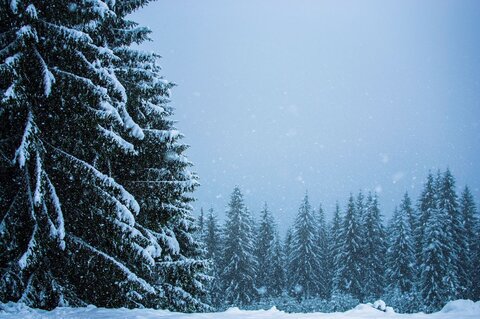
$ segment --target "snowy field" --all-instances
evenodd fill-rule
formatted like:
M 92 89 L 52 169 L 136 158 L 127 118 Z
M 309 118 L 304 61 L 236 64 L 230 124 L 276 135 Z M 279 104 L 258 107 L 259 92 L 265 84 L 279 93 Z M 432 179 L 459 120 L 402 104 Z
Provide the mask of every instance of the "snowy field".
M 282 319 L 345 319 L 366 318 L 373 319 L 377 318 L 432 319 L 476 319 L 480 318 L 480 302 L 475 302 L 468 300 L 459 300 L 448 303 L 440 312 L 430 314 L 419 313 L 415 314 L 396 314 L 391 308 L 387 308 L 385 312 L 374 309 L 371 305 L 362 304 L 351 310 L 341 313 L 310 313 L 306 314 L 292 313 L 285 313 L 274 308 L 269 310 L 251 311 L 245 311 L 233 308 L 221 313 L 212 313 L 190 314 L 177 313 L 160 310 L 142 309 L 113 309 L 97 308 L 93 306 L 82 308 L 58 308 L 52 311 L 46 311 L 29 308 L 21 304 L 10 303 L 4 304 L 0 304 L 0 319 L 11 319 L 15 318 L 30 319 L 126 319 L 151 319 L 155 318 L 176 319 L 184 318 L 189 319 Z

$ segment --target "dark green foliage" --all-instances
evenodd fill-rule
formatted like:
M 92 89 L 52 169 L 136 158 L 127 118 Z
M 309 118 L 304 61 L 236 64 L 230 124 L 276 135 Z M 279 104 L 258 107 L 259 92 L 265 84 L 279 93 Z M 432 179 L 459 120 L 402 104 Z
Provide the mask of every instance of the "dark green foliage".
M 319 263 L 318 282 L 318 295 L 323 299 L 328 299 L 330 296 L 332 287 L 331 286 L 331 271 L 332 267 L 331 262 L 331 252 L 329 248 L 329 244 L 330 238 L 328 230 L 324 212 L 321 206 L 320 206 L 316 215 L 317 225 L 317 246 Z
M 331 259 L 332 266 L 331 273 L 332 291 L 338 291 L 339 282 L 338 281 L 338 274 L 337 270 L 340 268 L 340 264 L 342 249 L 341 223 L 340 208 L 338 202 L 337 202 L 332 222 L 330 234 L 331 241 L 329 245 L 329 250 L 330 248 L 332 258 Z
M 306 298 L 314 296 L 319 292 L 319 280 L 320 262 L 317 244 L 317 237 L 316 221 L 307 196 L 306 194 L 300 206 L 293 228 L 292 247 L 290 258 L 290 264 L 287 272 L 287 276 L 291 277 L 289 291 L 298 298 Z
M 278 233 L 275 233 L 273 244 L 270 248 L 268 255 L 270 256 L 272 263 L 272 269 L 269 271 L 271 278 L 270 277 L 269 294 L 273 297 L 278 297 L 282 295 L 286 286 L 285 262 L 285 258 L 283 252 L 283 247 L 282 247 Z
M 468 264 L 468 246 L 463 217 L 459 209 L 455 186 L 455 181 L 449 169 L 443 174 L 439 188 L 439 201 L 438 206 L 441 216 L 447 215 L 448 219 L 448 231 L 452 241 L 450 242 L 451 248 L 448 265 L 450 266 L 449 271 L 451 275 L 455 292 L 450 296 L 453 298 L 460 298 L 466 295 L 468 283 L 470 279 L 467 273 Z
M 60 305 L 76 305 L 93 304 L 110 307 L 159 307 L 187 311 L 199 310 L 207 308 L 198 298 L 203 292 L 205 262 L 199 259 L 199 247 L 191 235 L 195 230 L 191 213 L 191 193 L 197 185 L 196 176 L 187 170 L 191 165 L 182 154 L 186 148 L 171 121 L 172 109 L 167 106 L 171 83 L 162 79 L 155 54 L 147 54 L 127 48 L 132 42 L 140 43 L 147 38 L 148 30 L 125 19 L 125 15 L 144 5 L 149 1 L 81 1 L 77 2 L 22 0 L 15 2 L 2 1 L 0 9 L 0 121 L 0 155 L 0 216 L 3 224 L 0 236 L 1 301 L 18 300 L 36 307 L 50 308 Z
M 361 271 L 362 259 L 362 249 L 361 251 L 362 240 L 360 230 L 361 225 L 355 207 L 353 196 L 350 196 L 345 216 L 341 228 L 340 241 L 341 245 L 338 257 L 338 269 L 336 269 L 335 282 L 338 283 L 337 289 L 340 294 L 348 294 L 357 299 L 362 299 L 362 288 L 361 281 L 362 275 Z
M 266 202 L 261 213 L 260 222 L 256 243 L 256 249 L 255 253 L 258 264 L 256 279 L 256 286 L 261 293 L 261 298 L 267 298 L 273 296 L 277 296 L 283 291 L 283 282 L 284 278 L 283 271 L 283 257 L 282 250 L 276 230 L 276 225 L 273 217 L 268 209 Z
M 385 284 L 385 256 L 387 248 L 385 232 L 382 217 L 378 205 L 378 199 L 376 195 L 369 194 L 366 201 L 362 229 L 363 227 L 363 241 L 362 245 L 363 249 L 363 267 L 362 271 L 364 276 L 363 285 L 364 290 L 362 294 L 366 300 L 372 302 L 378 299 L 382 295 Z
M 260 221 L 257 233 L 256 248 L 255 253 L 258 263 L 256 281 L 256 286 L 260 289 L 265 289 L 265 294 L 268 294 L 270 276 L 269 272 L 272 267 L 271 259 L 268 253 L 270 251 L 274 241 L 274 237 L 275 233 L 273 217 L 269 211 L 266 202 L 263 209 L 260 214 Z
M 386 273 L 389 293 L 399 291 L 400 294 L 409 293 L 414 289 L 416 281 L 415 258 L 415 247 L 409 220 L 407 205 L 406 205 L 405 198 L 400 207 L 400 210 L 395 209 L 392 223 L 392 227 L 390 230 L 389 247 L 387 253 L 387 269 Z
M 461 255 L 460 261 L 464 268 L 468 279 L 464 284 L 466 289 L 464 297 L 475 300 L 480 299 L 480 290 L 478 284 L 480 277 L 480 267 L 477 266 L 480 264 L 480 239 L 478 214 L 473 197 L 468 187 L 465 187 L 461 195 L 459 203 L 459 209 L 462 216 L 465 230 L 466 248 L 465 253 Z
M 255 285 L 255 277 L 257 266 L 257 262 L 254 253 L 253 237 L 254 232 L 253 227 L 253 221 L 244 203 L 243 196 L 239 188 L 235 187 L 230 199 L 227 212 L 226 211 L 227 219 L 224 232 L 224 246 L 220 274 L 225 304 L 231 306 L 238 306 L 247 305 L 258 299 L 258 295 Z

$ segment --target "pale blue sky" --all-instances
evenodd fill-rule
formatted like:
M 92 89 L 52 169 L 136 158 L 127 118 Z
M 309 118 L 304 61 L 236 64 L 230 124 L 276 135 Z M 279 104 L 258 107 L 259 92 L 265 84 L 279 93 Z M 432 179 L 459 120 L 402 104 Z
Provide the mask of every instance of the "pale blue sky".
M 164 56 L 161 62 L 166 78 L 179 84 L 172 92 L 178 127 L 186 136 L 185 141 L 192 146 L 187 153 L 200 177 L 202 186 L 197 190 L 195 208 L 211 206 L 222 216 L 233 186 L 239 184 L 243 190 L 250 210 L 257 215 L 266 200 L 284 230 L 291 222 L 307 188 L 315 208 L 321 203 L 330 214 L 337 199 L 343 206 L 350 192 L 362 189 L 378 191 L 383 214 L 389 215 L 407 189 L 415 201 L 428 171 L 450 167 L 460 186 L 470 185 L 477 200 L 480 196 L 480 1 L 415 1 L 223 0 L 159 0 L 133 15 L 132 19 L 151 28 L 153 41 L 141 46 Z

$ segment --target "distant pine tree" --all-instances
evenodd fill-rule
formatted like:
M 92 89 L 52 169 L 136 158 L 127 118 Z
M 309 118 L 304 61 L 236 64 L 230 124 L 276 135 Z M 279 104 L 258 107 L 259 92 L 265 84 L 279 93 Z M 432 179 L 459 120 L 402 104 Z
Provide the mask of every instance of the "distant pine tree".
M 360 190 L 355 200 L 355 205 L 356 215 L 358 219 L 359 226 L 358 230 L 360 239 L 360 243 L 362 248 L 367 245 L 367 238 L 365 233 L 366 227 L 365 229 L 367 214 L 367 205 L 365 197 L 362 190 Z M 360 276 L 358 279 L 362 287 L 365 288 L 368 280 L 367 275 L 364 270 L 370 267 L 367 266 L 368 261 L 365 255 L 360 260 L 359 267 L 362 271 L 360 272 Z M 365 296 L 364 293 L 364 289 L 362 288 L 362 291 L 360 295 L 356 297 L 362 302 Z
M 222 294 L 219 276 L 220 271 L 219 266 L 221 262 L 222 247 L 221 232 L 217 219 L 212 208 L 209 211 L 205 221 L 205 229 L 203 239 L 206 252 L 206 258 L 211 261 L 210 274 L 212 278 L 210 282 L 208 292 L 209 290 L 208 296 L 212 305 L 219 306 L 222 300 Z
M 290 275 L 292 271 L 291 268 L 291 263 L 293 247 L 293 232 L 292 228 L 288 228 L 285 238 L 283 248 L 284 263 L 285 269 L 286 274 L 285 285 L 288 288 L 293 286 L 292 283 L 291 279 L 292 279 Z
M 292 249 L 290 259 L 290 268 L 287 276 L 291 277 L 291 285 L 290 289 L 294 294 L 298 298 L 302 297 L 306 298 L 315 296 L 319 290 L 318 284 L 319 280 L 318 273 L 320 268 L 319 264 L 320 260 L 317 247 L 317 237 L 316 220 L 309 202 L 307 193 L 300 206 L 293 228 Z
M 445 202 L 442 209 L 439 202 L 446 200 L 441 198 L 442 189 L 442 179 L 439 173 L 433 188 L 432 185 L 432 179 L 430 174 L 423 192 L 420 205 L 423 212 L 427 213 L 428 218 L 424 226 L 424 232 L 420 271 L 420 282 L 419 287 L 426 312 L 431 312 L 439 310 L 446 302 L 455 298 L 458 287 L 457 273 L 452 266 L 451 261 L 455 263 L 452 231 L 450 223 L 450 217 Z
M 253 239 L 254 237 L 253 221 L 244 203 L 243 196 L 239 187 L 235 187 L 230 199 L 227 212 L 226 213 L 227 219 L 224 232 L 224 248 L 220 274 L 222 284 L 225 303 L 230 306 L 241 306 L 248 305 L 259 298 L 255 285 L 255 278 L 257 263 L 254 253 Z
M 324 212 L 320 204 L 320 206 L 316 215 L 317 223 L 317 246 L 319 262 L 318 285 L 318 292 L 319 296 L 323 299 L 328 299 L 331 294 L 331 262 L 330 264 L 331 257 L 331 253 L 329 249 L 329 241 L 330 239 Z
M 408 194 L 408 192 L 405 192 L 399 208 L 403 213 L 401 214 L 405 214 L 410 225 L 410 229 L 413 231 L 414 230 L 418 227 L 418 218 L 414 208 L 412 204 L 412 202 Z
M 362 245 L 363 249 L 363 267 L 362 271 L 364 276 L 363 291 L 363 296 L 373 301 L 377 300 L 382 295 L 385 284 L 385 256 L 387 248 L 386 241 L 386 236 L 380 211 L 378 205 L 378 199 L 376 195 L 368 194 L 365 209 L 365 213 L 363 221 L 363 237 L 364 239 Z
M 337 288 L 340 293 L 348 294 L 358 299 L 362 299 L 362 284 L 360 279 L 362 278 L 361 269 L 363 254 L 361 249 L 362 241 L 360 230 L 360 224 L 359 217 L 355 208 L 355 203 L 352 195 L 350 195 L 346 213 L 342 224 L 340 241 L 341 245 L 337 262 L 338 267 L 336 275 L 336 281 L 339 283 Z
M 480 282 L 480 261 L 479 249 L 480 247 L 479 226 L 478 214 L 474 200 L 469 188 L 465 187 L 461 195 L 459 203 L 459 209 L 463 219 L 465 231 L 466 245 L 467 245 L 465 254 L 462 254 L 460 261 L 464 268 L 467 275 L 467 281 L 462 284 L 466 289 L 466 293 L 463 297 L 475 300 L 480 299 L 480 289 L 477 283 Z
M 418 202 L 418 208 L 419 214 L 418 225 L 417 229 L 414 229 L 414 233 L 416 244 L 417 265 L 421 265 L 423 262 L 422 258 L 423 256 L 423 248 L 425 244 L 425 230 L 426 226 L 431 214 L 436 210 L 437 206 L 436 198 L 437 196 L 436 192 L 436 187 L 434 178 L 431 172 L 429 172 L 423 189 Z
M 455 180 L 449 169 L 443 174 L 439 188 L 439 203 L 438 207 L 442 216 L 444 215 L 448 216 L 448 230 L 451 236 L 452 242 L 448 243 L 451 245 L 448 265 L 450 266 L 450 274 L 454 291 L 451 292 L 451 298 L 462 298 L 466 295 L 469 278 L 467 273 L 468 263 L 468 244 L 463 217 L 459 209 L 455 186 Z
M 330 234 L 331 242 L 330 240 L 329 248 L 331 252 L 331 259 L 332 265 L 331 276 L 332 288 L 333 292 L 340 290 L 339 289 L 339 272 L 341 259 L 342 247 L 342 242 L 341 229 L 342 219 L 340 215 L 340 208 L 338 202 L 337 202 L 332 222 Z
M 399 210 L 395 209 L 392 221 L 392 228 L 390 229 L 389 240 L 390 246 L 387 251 L 387 269 L 386 274 L 388 285 L 388 290 L 391 292 L 397 289 L 402 293 L 409 293 L 414 289 L 416 281 L 415 256 L 415 243 L 413 239 L 410 221 L 407 208 L 409 203 L 404 200 L 401 205 L 401 209 Z
M 221 244 L 221 232 L 219 224 L 216 216 L 212 207 L 209 211 L 205 221 L 205 229 L 203 239 L 205 245 L 206 251 L 206 257 L 211 260 L 216 264 L 219 263 L 222 249 Z
M 263 209 L 260 214 L 260 223 L 259 225 L 255 252 L 258 264 L 256 279 L 256 287 L 260 289 L 263 293 L 263 297 L 267 297 L 269 295 L 271 278 L 271 271 L 273 268 L 273 262 L 269 253 L 271 252 L 274 244 L 275 230 L 275 226 L 273 217 L 270 212 L 266 203 L 265 203 Z
M 413 206 L 411 199 L 407 191 L 405 193 L 399 207 L 400 213 L 406 216 L 407 220 L 410 225 L 411 235 L 410 233 L 411 239 L 414 245 L 415 255 L 415 264 L 414 262 L 415 277 L 418 277 L 418 273 L 419 269 L 418 268 L 419 262 L 417 259 L 418 256 L 417 251 L 417 240 L 416 233 L 420 227 L 419 222 L 419 217 Z
M 269 285 L 269 295 L 273 297 L 277 297 L 281 296 L 285 288 L 286 283 L 285 272 L 285 267 L 283 249 L 278 232 L 276 232 L 274 238 L 273 245 L 271 245 L 268 254 L 272 264 L 272 268 L 269 272 L 270 276 Z

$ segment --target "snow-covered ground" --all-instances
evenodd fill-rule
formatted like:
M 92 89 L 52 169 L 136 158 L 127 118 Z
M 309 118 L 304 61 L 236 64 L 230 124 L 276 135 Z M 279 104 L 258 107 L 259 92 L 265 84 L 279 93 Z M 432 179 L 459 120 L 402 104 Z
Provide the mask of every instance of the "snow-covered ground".
M 377 318 L 382 319 L 398 318 L 409 319 L 476 319 L 480 318 L 480 302 L 475 302 L 468 300 L 459 300 L 448 303 L 440 312 L 430 314 L 419 313 L 415 314 L 398 314 L 388 307 L 386 313 L 375 309 L 370 305 L 362 304 L 351 310 L 340 313 L 285 313 L 274 308 L 269 310 L 251 311 L 244 311 L 237 308 L 231 308 L 225 312 L 217 313 L 210 313 L 188 314 L 170 312 L 161 310 L 143 309 L 113 309 L 97 308 L 93 306 L 82 308 L 58 308 L 52 311 L 48 311 L 33 309 L 27 307 L 21 304 L 10 303 L 4 304 L 0 304 L 0 318 L 11 319 L 15 318 L 30 319 L 152 319 L 156 318 L 173 319 L 183 318 L 188 319 L 294 319 L 354 319 L 358 318 L 373 319 Z

